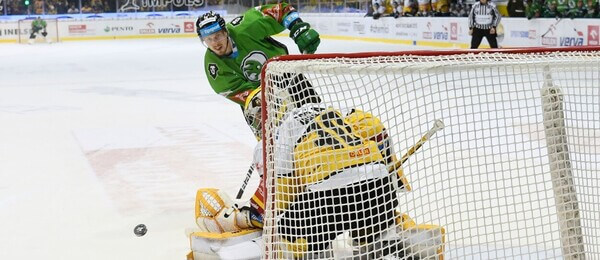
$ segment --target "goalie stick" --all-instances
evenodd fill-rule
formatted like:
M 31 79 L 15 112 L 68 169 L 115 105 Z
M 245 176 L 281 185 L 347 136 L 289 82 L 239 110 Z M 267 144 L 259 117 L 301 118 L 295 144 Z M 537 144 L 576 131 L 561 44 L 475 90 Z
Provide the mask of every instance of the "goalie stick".
M 444 128 L 445 127 L 444 123 L 440 120 L 435 120 L 434 123 L 433 127 L 426 132 L 415 145 L 414 145 L 402 156 L 400 160 L 395 163 L 392 167 L 391 171 L 395 171 L 402 166 L 403 163 L 408 160 L 408 158 L 412 155 L 427 141 L 438 131 Z
M 246 177 L 236 196 L 236 199 L 241 199 L 242 196 L 249 181 L 254 171 L 254 165 L 251 165 L 248 170 Z

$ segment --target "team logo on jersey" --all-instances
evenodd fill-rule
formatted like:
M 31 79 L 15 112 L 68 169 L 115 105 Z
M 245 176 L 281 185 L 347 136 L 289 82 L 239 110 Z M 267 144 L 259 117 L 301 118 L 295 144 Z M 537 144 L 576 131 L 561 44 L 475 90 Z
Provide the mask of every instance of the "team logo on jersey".
M 234 26 L 235 26 L 239 25 L 242 21 L 243 20 L 243 16 L 239 16 L 235 18 L 229 23 Z
M 219 69 L 217 65 L 213 63 L 211 63 L 208 65 L 208 69 L 210 76 L 214 79 L 216 79 L 218 72 Z
M 241 65 L 241 69 L 245 77 L 250 81 L 259 82 L 262 68 L 263 64 L 267 61 L 267 56 L 263 52 L 259 51 L 253 51 L 246 56 L 243 60 Z

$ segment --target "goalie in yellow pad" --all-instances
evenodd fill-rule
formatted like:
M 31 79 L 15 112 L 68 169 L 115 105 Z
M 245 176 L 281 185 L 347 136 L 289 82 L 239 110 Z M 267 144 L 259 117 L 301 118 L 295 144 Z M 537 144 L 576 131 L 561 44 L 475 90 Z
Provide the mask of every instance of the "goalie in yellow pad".
M 411 189 L 400 167 L 390 167 L 397 162 L 390 140 L 380 120 L 366 112 L 354 109 L 338 110 L 310 103 L 286 111 L 285 102 L 277 109 L 283 113 L 275 130 L 274 145 L 276 186 L 275 200 L 276 214 L 275 247 L 271 253 L 282 259 L 301 259 L 355 257 L 370 259 L 389 257 L 396 259 L 410 258 L 439 259 L 443 256 L 444 229 L 435 225 L 417 225 L 408 216 L 397 213 L 398 202 L 396 191 Z M 263 220 L 267 190 L 263 179 L 248 206 L 235 205 L 226 195 L 214 189 L 199 189 L 196 201 L 196 220 L 201 232 L 192 233 L 190 237 L 193 259 L 261 259 L 264 249 L 260 230 Z M 255 127 L 255 133 L 261 133 L 259 104 L 260 92 L 254 91 L 248 98 L 245 115 L 249 125 Z M 262 145 L 258 144 L 254 164 L 257 169 L 262 169 Z M 341 243 L 333 241 L 342 236 L 349 237 Z

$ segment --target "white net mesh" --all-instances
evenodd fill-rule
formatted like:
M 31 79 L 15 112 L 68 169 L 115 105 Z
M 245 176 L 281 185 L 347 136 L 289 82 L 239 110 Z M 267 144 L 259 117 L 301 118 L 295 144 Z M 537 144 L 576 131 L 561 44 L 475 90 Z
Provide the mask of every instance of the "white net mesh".
M 416 256 L 427 259 L 510 259 L 600 258 L 600 86 L 600 52 L 596 51 L 558 51 L 534 53 L 470 53 L 446 55 L 397 55 L 272 61 L 266 66 L 264 87 L 266 119 L 264 115 L 267 197 L 264 236 L 266 247 L 265 258 L 385 259 L 401 259 Z M 400 158 L 432 128 L 435 120 L 441 120 L 446 127 L 434 133 L 403 164 Z M 282 88 L 293 102 L 284 110 L 272 100 L 281 100 Z M 401 164 L 404 171 L 400 176 L 394 169 Z

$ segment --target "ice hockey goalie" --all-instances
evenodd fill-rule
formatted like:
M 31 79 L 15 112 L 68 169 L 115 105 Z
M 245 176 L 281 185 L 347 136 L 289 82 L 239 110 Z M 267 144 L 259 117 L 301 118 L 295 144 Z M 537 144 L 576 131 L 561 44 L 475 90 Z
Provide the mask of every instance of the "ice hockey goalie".
M 379 119 L 367 112 L 356 109 L 334 109 L 318 103 L 306 103 L 299 107 L 286 108 L 284 103 L 279 111 L 286 111 L 279 121 L 274 135 L 275 177 L 275 230 L 274 247 L 270 247 L 269 258 L 286 259 L 443 259 L 445 229 L 437 225 L 417 224 L 406 214 L 401 213 L 396 192 L 412 190 L 400 167 L 391 167 L 398 162 L 385 128 Z M 262 181 L 249 203 L 235 203 L 224 193 L 216 189 L 199 189 L 196 198 L 196 231 L 188 233 L 192 250 L 187 259 L 257 259 L 266 258 L 262 232 L 266 193 L 265 181 Z M 246 119 L 250 122 L 261 119 L 259 106 L 260 93 L 256 91 L 250 95 L 246 108 Z M 258 169 L 262 169 L 262 144 L 256 147 L 254 163 Z M 257 128 L 261 124 L 249 124 Z

